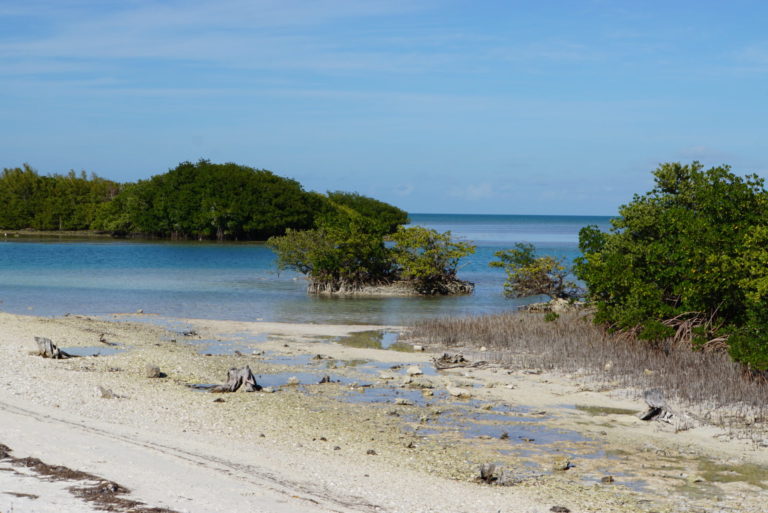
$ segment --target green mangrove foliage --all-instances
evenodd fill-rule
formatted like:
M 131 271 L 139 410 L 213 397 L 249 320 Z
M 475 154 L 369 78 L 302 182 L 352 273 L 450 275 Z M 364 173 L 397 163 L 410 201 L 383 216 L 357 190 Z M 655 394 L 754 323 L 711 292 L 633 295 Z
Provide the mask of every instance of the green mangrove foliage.
M 365 286 L 384 284 L 392 280 L 394 269 L 383 239 L 385 234 L 375 220 L 346 207 L 341 207 L 317 217 L 315 229 L 299 230 L 288 229 L 284 236 L 271 237 L 266 243 L 276 252 L 278 268 L 295 270 L 309 277 L 309 293 L 343 293 L 355 291 Z
M 14 169 L 5 169 L 0 177 L 0 228 L 11 229 L 60 230 L 96 230 L 121 235 L 137 235 L 185 239 L 204 239 L 265 240 L 270 236 L 284 234 L 287 229 L 300 230 L 315 226 L 317 217 L 334 212 L 343 207 L 359 213 L 376 225 L 376 230 L 389 233 L 407 221 L 407 213 L 393 206 L 358 194 L 337 191 L 325 195 L 304 191 L 298 182 L 269 172 L 231 163 L 217 164 L 202 160 L 196 163 L 184 162 L 168 172 L 136 183 L 118 184 L 93 175 L 75 174 L 41 176 L 27 165 Z
M 381 201 L 358 194 L 339 191 L 329 192 L 326 194 L 330 202 L 338 206 L 345 206 L 373 220 L 380 225 L 379 229 L 387 233 L 392 233 L 396 231 L 398 227 L 409 222 L 408 215 L 405 211 Z
M 457 279 L 456 274 L 459 260 L 474 251 L 474 247 L 465 243 L 451 241 L 449 232 L 443 234 L 422 227 L 398 228 L 397 232 L 387 237 L 388 228 L 373 218 L 365 216 L 347 207 L 339 206 L 336 211 L 320 217 L 314 229 L 302 231 L 290 230 L 283 236 L 270 238 L 268 243 L 276 252 L 279 269 L 291 269 L 305 274 L 309 281 L 308 289 L 309 293 L 329 293 L 341 294 L 358 292 L 366 287 L 389 285 L 399 282 L 418 294 L 448 294 L 471 293 L 473 284 Z M 386 243 L 388 239 L 395 243 L 389 247 Z
M 305 192 L 297 181 L 277 176 L 269 171 L 256 169 L 232 163 L 216 164 L 202 160 L 196 163 L 185 162 L 166 173 L 127 186 L 104 211 L 97 228 L 120 233 L 135 233 L 174 238 L 257 240 L 282 233 L 288 228 L 301 229 L 312 226 L 315 213 L 321 209 L 324 200 L 320 195 Z
M 49 231 L 58 230 L 88 230 L 96 220 L 102 206 L 110 201 L 119 192 L 119 184 L 93 175 L 89 177 L 83 172 L 78 174 L 72 171 L 65 175 L 56 174 L 45 176 L 40 174 L 25 163 L 21 168 L 5 168 L 0 176 L 0 228 L 12 230 L 29 229 Z
M 728 166 L 714 167 L 705 171 L 699 162 L 688 165 L 673 163 L 663 164 L 654 171 L 655 186 L 649 193 L 635 196 L 629 204 L 622 206 L 608 234 L 592 226 L 581 229 L 580 248 L 583 255 L 576 260 L 575 273 L 588 286 L 589 297 L 597 307 L 596 320 L 619 330 L 634 330 L 640 338 L 656 341 L 674 337 L 694 344 L 727 347 L 733 358 L 759 370 L 768 370 L 768 310 L 765 306 L 768 299 L 768 199 L 763 180 L 755 175 L 740 177 L 733 174 Z
M 426 295 L 438 295 L 468 293 L 472 292 L 472 285 L 457 278 L 458 264 L 462 258 L 474 253 L 476 247 L 464 241 L 452 241 L 451 231 L 440 233 L 435 230 L 417 226 L 407 228 L 400 226 L 396 232 L 389 237 L 394 243 L 391 253 L 400 278 L 411 282 L 418 293 Z
M 536 257 L 534 245 L 527 243 L 517 243 L 513 249 L 498 251 L 494 254 L 499 260 L 490 262 L 491 267 L 503 268 L 506 272 L 507 278 L 503 288 L 505 296 L 515 298 L 545 295 L 554 298 L 574 299 L 582 293 L 575 283 L 568 280 L 569 271 L 562 260 L 548 256 Z

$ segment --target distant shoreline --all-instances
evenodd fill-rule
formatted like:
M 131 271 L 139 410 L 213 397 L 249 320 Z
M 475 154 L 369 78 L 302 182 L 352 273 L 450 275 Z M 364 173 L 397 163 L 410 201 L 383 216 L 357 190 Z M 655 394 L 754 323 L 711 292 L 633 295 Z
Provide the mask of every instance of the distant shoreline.
M 211 239 L 200 240 L 192 238 L 178 239 L 141 234 L 131 234 L 117 235 L 112 232 L 101 230 L 66 230 L 0 229 L 0 237 L 7 239 L 14 238 L 22 238 L 26 239 L 43 238 L 78 239 L 76 238 L 151 241 L 196 242 L 211 242 Z M 604 222 L 616 216 L 600 215 L 553 214 L 483 214 L 432 213 L 408 213 L 409 225 L 445 221 L 454 221 L 458 218 L 470 218 L 474 220 L 484 220 L 520 218 L 527 218 L 531 220 L 546 220 L 551 221 L 558 218 L 582 219 Z M 232 240 L 228 239 L 220 242 L 233 243 L 263 243 L 267 240 Z
M 71 238 L 115 238 L 111 233 L 102 231 L 90 230 L 59 231 L 17 230 L 0 230 L 4 238 L 25 238 L 48 237 Z
M 225 244 L 265 244 L 267 240 L 228 240 L 218 241 L 214 239 L 203 239 L 203 240 L 191 238 L 181 239 L 177 239 L 140 234 L 126 235 L 114 235 L 113 233 L 96 230 L 52 231 L 22 230 L 4 230 L 0 229 L 0 241 L 13 239 L 22 240 L 47 239 L 67 239 L 69 240 L 92 239 L 118 241 L 155 242 Z

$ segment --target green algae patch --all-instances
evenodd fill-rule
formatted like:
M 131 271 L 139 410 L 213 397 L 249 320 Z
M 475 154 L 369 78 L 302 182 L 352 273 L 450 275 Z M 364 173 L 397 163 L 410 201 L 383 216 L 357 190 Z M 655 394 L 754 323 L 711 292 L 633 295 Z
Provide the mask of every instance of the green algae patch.
M 764 490 L 768 490 L 768 468 L 751 463 L 731 464 L 719 463 L 705 458 L 699 464 L 699 471 L 701 476 L 705 481 L 713 483 L 724 483 L 741 482 L 758 487 Z
M 365 331 L 355 332 L 347 336 L 342 337 L 338 337 L 335 341 L 340 344 L 350 347 L 370 349 L 378 349 L 391 350 L 403 352 L 414 352 L 413 346 L 399 341 L 400 334 L 394 331 L 378 330 Z
M 575 405 L 575 409 L 586 413 L 593 416 L 610 415 L 634 415 L 639 412 L 636 410 L 590 405 Z

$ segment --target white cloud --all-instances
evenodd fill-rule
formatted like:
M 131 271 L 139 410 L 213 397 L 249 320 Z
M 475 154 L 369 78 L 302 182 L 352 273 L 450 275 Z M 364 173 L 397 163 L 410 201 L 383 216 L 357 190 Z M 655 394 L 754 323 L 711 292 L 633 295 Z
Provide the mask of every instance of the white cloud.
M 458 186 L 452 187 L 449 193 L 452 197 L 473 201 L 488 199 L 496 196 L 494 186 L 488 182 L 480 182 L 482 183 L 470 184 L 462 187 Z
M 33 3 L 28 9 L 6 9 L 0 12 L 0 16 L 23 14 L 38 19 L 41 26 L 50 26 L 46 36 L 15 36 L 0 44 L 0 57 L 93 59 L 132 58 L 184 59 L 250 66 L 287 67 L 323 67 L 360 68 L 364 62 L 375 62 L 377 55 L 355 50 L 356 46 L 352 40 L 347 54 L 337 47 L 336 37 L 313 33 L 312 29 L 341 20 L 407 13 L 415 10 L 412 3 L 377 0 L 316 0 L 312 1 L 244 0 L 226 0 L 214 3 L 206 1 L 164 3 L 148 1 L 125 2 L 114 8 L 104 9 L 101 3 L 75 2 L 50 4 L 50 11 L 44 2 Z M 416 61 L 414 68 L 425 63 Z

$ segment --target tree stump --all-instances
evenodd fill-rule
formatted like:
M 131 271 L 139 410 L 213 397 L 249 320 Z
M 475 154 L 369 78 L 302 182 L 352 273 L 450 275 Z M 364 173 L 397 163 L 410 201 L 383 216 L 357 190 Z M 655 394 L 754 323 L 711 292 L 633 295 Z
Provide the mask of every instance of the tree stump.
M 245 367 L 239 369 L 237 368 L 230 368 L 228 371 L 228 376 L 227 383 L 223 385 L 218 385 L 212 388 L 210 392 L 217 393 L 224 393 L 235 392 L 242 387 L 247 392 L 261 391 L 262 387 L 257 382 L 250 368 L 246 365 Z
M 643 393 L 644 399 L 648 405 L 648 409 L 640 414 L 639 417 L 643 421 L 656 420 L 672 423 L 672 419 L 675 415 L 668 409 L 662 392 L 658 389 L 650 389 L 652 390 L 647 390 Z
M 42 337 L 33 337 L 38 347 L 38 354 L 44 358 L 61 359 L 66 359 L 72 357 L 72 356 L 58 348 L 50 339 Z
M 465 367 L 470 365 L 470 362 L 464 358 L 463 354 L 453 354 L 445 353 L 439 357 L 434 357 L 432 360 L 435 367 L 438 370 L 460 367 Z
M 497 469 L 495 464 L 491 463 L 484 463 L 479 468 L 479 481 L 489 484 L 496 482 L 499 478 L 499 473 Z

